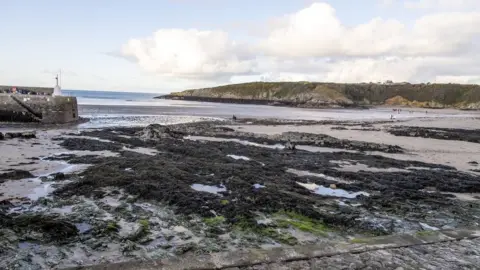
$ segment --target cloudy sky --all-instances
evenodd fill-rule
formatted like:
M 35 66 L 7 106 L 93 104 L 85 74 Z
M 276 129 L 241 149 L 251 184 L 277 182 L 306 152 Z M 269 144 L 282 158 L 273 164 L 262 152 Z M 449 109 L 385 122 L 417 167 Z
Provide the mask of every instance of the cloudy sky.
M 344 82 L 394 81 L 480 83 L 480 0 L 332 0 L 328 1 L 294 0 L 104 0 L 61 1 L 57 0 L 0 0 L 0 84 L 19 85 L 52 86 L 55 72 L 62 68 L 64 89 L 79 89 L 154 92 L 170 92 L 184 89 L 259 80 L 272 81 L 298 80 Z

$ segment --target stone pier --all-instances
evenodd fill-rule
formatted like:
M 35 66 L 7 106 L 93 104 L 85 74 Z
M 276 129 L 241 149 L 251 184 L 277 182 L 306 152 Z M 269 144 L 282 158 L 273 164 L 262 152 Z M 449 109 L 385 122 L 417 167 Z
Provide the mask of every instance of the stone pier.
M 357 239 L 353 239 L 347 242 L 323 242 L 312 245 L 299 246 L 288 248 L 277 248 L 269 250 L 244 250 L 229 252 L 197 255 L 193 254 L 162 260 L 138 261 L 69 268 L 67 269 L 100 270 L 164 270 L 197 269 L 259 270 L 304 269 L 390 269 L 394 270 L 417 269 L 480 269 L 480 231 L 478 227 L 468 229 L 462 229 L 438 231 L 425 231 L 409 234 Z
M 63 96 L 37 95 L 7 94 L 0 94 L 0 122 L 38 122 L 52 124 L 58 124 L 74 122 L 79 120 L 77 101 L 75 97 Z

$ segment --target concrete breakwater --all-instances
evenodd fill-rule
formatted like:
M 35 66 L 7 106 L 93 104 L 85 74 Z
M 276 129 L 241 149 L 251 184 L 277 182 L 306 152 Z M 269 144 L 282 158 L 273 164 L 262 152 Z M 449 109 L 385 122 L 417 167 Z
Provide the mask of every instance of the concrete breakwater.
M 7 94 L 0 94 L 0 122 L 37 122 L 53 124 L 57 124 L 73 122 L 79 120 L 77 101 L 75 97 L 57 96 Z

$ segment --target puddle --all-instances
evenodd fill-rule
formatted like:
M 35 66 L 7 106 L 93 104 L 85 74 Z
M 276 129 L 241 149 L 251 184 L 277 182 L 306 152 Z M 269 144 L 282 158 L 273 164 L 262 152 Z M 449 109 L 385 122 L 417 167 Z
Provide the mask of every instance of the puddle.
M 232 155 L 228 155 L 226 156 L 236 160 L 241 160 L 250 161 L 251 159 L 245 156 Z
M 335 169 L 339 171 L 356 172 L 360 171 L 377 172 L 410 172 L 409 170 L 397 168 L 382 168 L 370 167 L 364 164 L 359 163 L 354 165 L 352 164 L 346 165 L 346 164 L 341 166 L 341 168 L 340 168 Z
M 214 194 L 220 195 L 219 192 L 223 192 L 227 191 L 226 187 L 222 185 L 218 186 L 220 187 L 214 186 L 205 185 L 199 184 L 194 184 L 190 187 L 193 189 L 197 191 L 206 192 Z
M 52 208 L 51 211 L 51 212 L 60 214 L 64 215 L 69 214 L 73 212 L 73 205 L 66 205 L 68 206 L 64 206 L 56 208 Z
M 410 166 L 405 169 L 410 170 L 424 170 L 441 171 L 446 169 L 439 168 L 435 168 L 421 167 L 414 166 Z M 453 170 L 445 170 L 447 171 L 451 171 Z
M 260 247 L 262 249 L 272 249 L 282 247 L 282 245 L 276 242 L 274 242 L 270 244 L 261 244 Z
M 72 138 L 83 139 L 94 140 L 107 143 L 117 144 L 119 143 L 110 140 L 98 138 L 99 137 L 85 136 L 78 136 L 70 135 L 66 135 L 65 138 Z
M 262 218 L 264 219 L 259 219 L 257 220 L 257 224 L 267 225 L 273 223 L 273 220 L 269 218 Z
M 360 195 L 369 196 L 369 194 L 365 192 L 359 192 L 351 193 L 345 190 L 341 189 L 335 189 L 329 188 L 312 183 L 302 183 L 298 182 L 296 183 L 314 192 L 319 195 L 336 197 L 349 198 L 355 198 Z
M 119 201 L 121 200 L 108 196 L 107 196 L 99 200 L 99 201 L 108 205 L 115 208 L 120 206 L 123 203 Z
M 234 142 L 239 143 L 244 145 L 253 146 L 272 149 L 285 149 L 285 146 L 281 144 L 270 145 L 266 144 L 261 144 L 239 139 L 231 138 L 220 138 L 216 137 L 198 136 L 187 136 L 183 138 L 185 139 L 192 140 L 197 141 L 197 140 L 201 141 L 224 142 Z M 296 149 L 301 150 L 312 152 L 346 152 L 357 153 L 357 151 L 337 148 L 321 147 L 316 146 L 300 145 L 296 145 Z
M 19 249 L 24 249 L 22 250 L 30 249 L 34 249 L 36 250 L 40 248 L 40 245 L 33 243 L 25 241 L 23 242 L 19 242 L 18 245 Z
M 37 200 L 40 198 L 48 196 L 50 193 L 54 191 L 54 189 L 52 186 L 53 183 L 46 183 L 41 186 L 34 188 L 32 193 L 28 194 L 27 197 L 32 200 Z
M 347 181 L 339 178 L 328 176 L 324 174 L 318 173 L 311 173 L 313 172 L 299 170 L 293 169 L 289 168 L 291 169 L 287 169 L 286 172 L 294 174 L 301 177 L 304 176 L 310 176 L 322 178 L 327 179 L 325 180 L 333 181 L 341 183 L 345 183 L 347 184 L 352 183 L 351 181 Z
M 0 200 L 13 198 L 14 197 L 26 197 L 32 200 L 38 200 L 39 198 L 47 196 L 56 189 L 52 186 L 55 184 L 65 184 L 70 181 L 66 180 L 59 182 L 49 182 L 45 183 L 41 181 L 40 177 L 45 177 L 55 173 L 60 173 L 69 174 L 83 171 L 91 165 L 82 164 L 76 165 L 78 164 L 73 165 L 69 164 L 64 161 L 48 161 L 48 163 L 55 163 L 64 166 L 56 170 L 45 173 L 35 178 L 28 178 L 19 180 L 7 181 L 1 184 L 0 185 Z
M 125 151 L 135 152 L 137 153 L 154 156 L 159 153 L 156 149 L 140 147 L 132 148 L 128 148 L 124 146 L 122 149 Z
M 75 225 L 80 234 L 89 233 L 87 232 L 91 231 L 92 227 L 90 224 L 86 223 L 75 223 Z
M 84 170 L 91 166 L 90 164 L 76 164 L 74 165 L 69 165 L 65 168 L 57 172 L 59 172 L 67 174 L 69 174 L 83 171 Z
M 346 206 L 357 207 L 362 205 L 359 203 L 349 204 L 351 203 L 346 203 L 340 200 L 337 200 L 339 206 Z
M 230 138 L 219 138 L 215 137 L 197 136 L 187 136 L 183 138 L 186 139 L 191 140 L 198 141 L 196 140 L 202 141 L 223 142 L 234 142 L 239 143 L 245 145 L 260 147 L 274 149 L 282 149 L 286 148 L 283 145 L 279 144 L 272 145 L 255 143 L 253 142 L 243 140 Z
M 316 146 L 302 145 L 296 145 L 296 149 L 312 152 L 323 152 L 325 153 L 342 152 L 357 153 L 357 151 L 338 148 L 320 147 Z
M 458 200 L 465 201 L 476 201 L 480 200 L 480 193 L 463 193 L 445 192 L 440 192 L 443 194 L 450 194 L 455 196 Z
M 120 154 L 110 151 L 106 150 L 102 151 L 76 150 L 75 151 L 59 152 L 49 155 L 40 157 L 41 162 L 42 161 L 55 162 L 60 162 L 62 161 L 50 160 L 46 160 L 47 158 L 51 158 L 64 155 L 73 155 L 80 156 L 93 155 L 105 157 L 114 157 L 119 155 Z
M 252 186 L 256 189 L 266 188 L 265 187 L 265 186 L 260 184 L 255 184 Z

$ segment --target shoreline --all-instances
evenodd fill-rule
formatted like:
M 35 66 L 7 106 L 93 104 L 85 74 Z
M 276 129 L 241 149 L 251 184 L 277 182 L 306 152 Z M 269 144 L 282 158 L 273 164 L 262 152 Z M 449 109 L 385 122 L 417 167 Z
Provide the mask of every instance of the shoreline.
M 240 104 L 257 105 L 261 105 L 281 107 L 305 108 L 318 109 L 357 109 L 359 110 L 372 108 L 375 106 L 367 106 L 352 104 L 327 104 L 329 103 L 321 104 L 309 105 L 306 103 L 301 103 L 292 101 L 280 100 L 253 99 L 229 98 L 216 98 L 212 97 L 190 96 L 185 96 L 165 95 L 163 96 L 154 97 L 154 99 L 158 99 L 181 100 L 199 102 L 222 103 Z
M 315 121 L 240 118 L 235 121 L 230 120 L 136 127 L 113 127 L 86 129 L 70 126 L 58 129 L 36 129 L 36 138 L 27 139 L 17 138 L 0 141 L 3 150 L 0 154 L 0 212 L 1 234 L 9 236 L 0 240 L 7 250 L 1 258 L 0 267 L 25 266 L 33 269 L 73 267 L 87 265 L 174 258 L 184 255 L 252 249 L 267 249 L 332 241 L 347 242 L 373 235 L 392 235 L 471 227 L 480 222 L 480 173 L 475 153 L 480 152 L 480 144 L 469 130 L 480 128 L 477 120 L 458 118 L 453 124 L 449 118 L 408 119 L 400 121 L 325 120 Z M 289 143 L 296 144 L 296 150 L 287 149 Z M 408 128 L 413 126 L 420 128 L 413 133 Z M 29 260 L 29 254 L 34 254 L 35 260 Z M 448 138 L 438 136 L 450 133 Z

